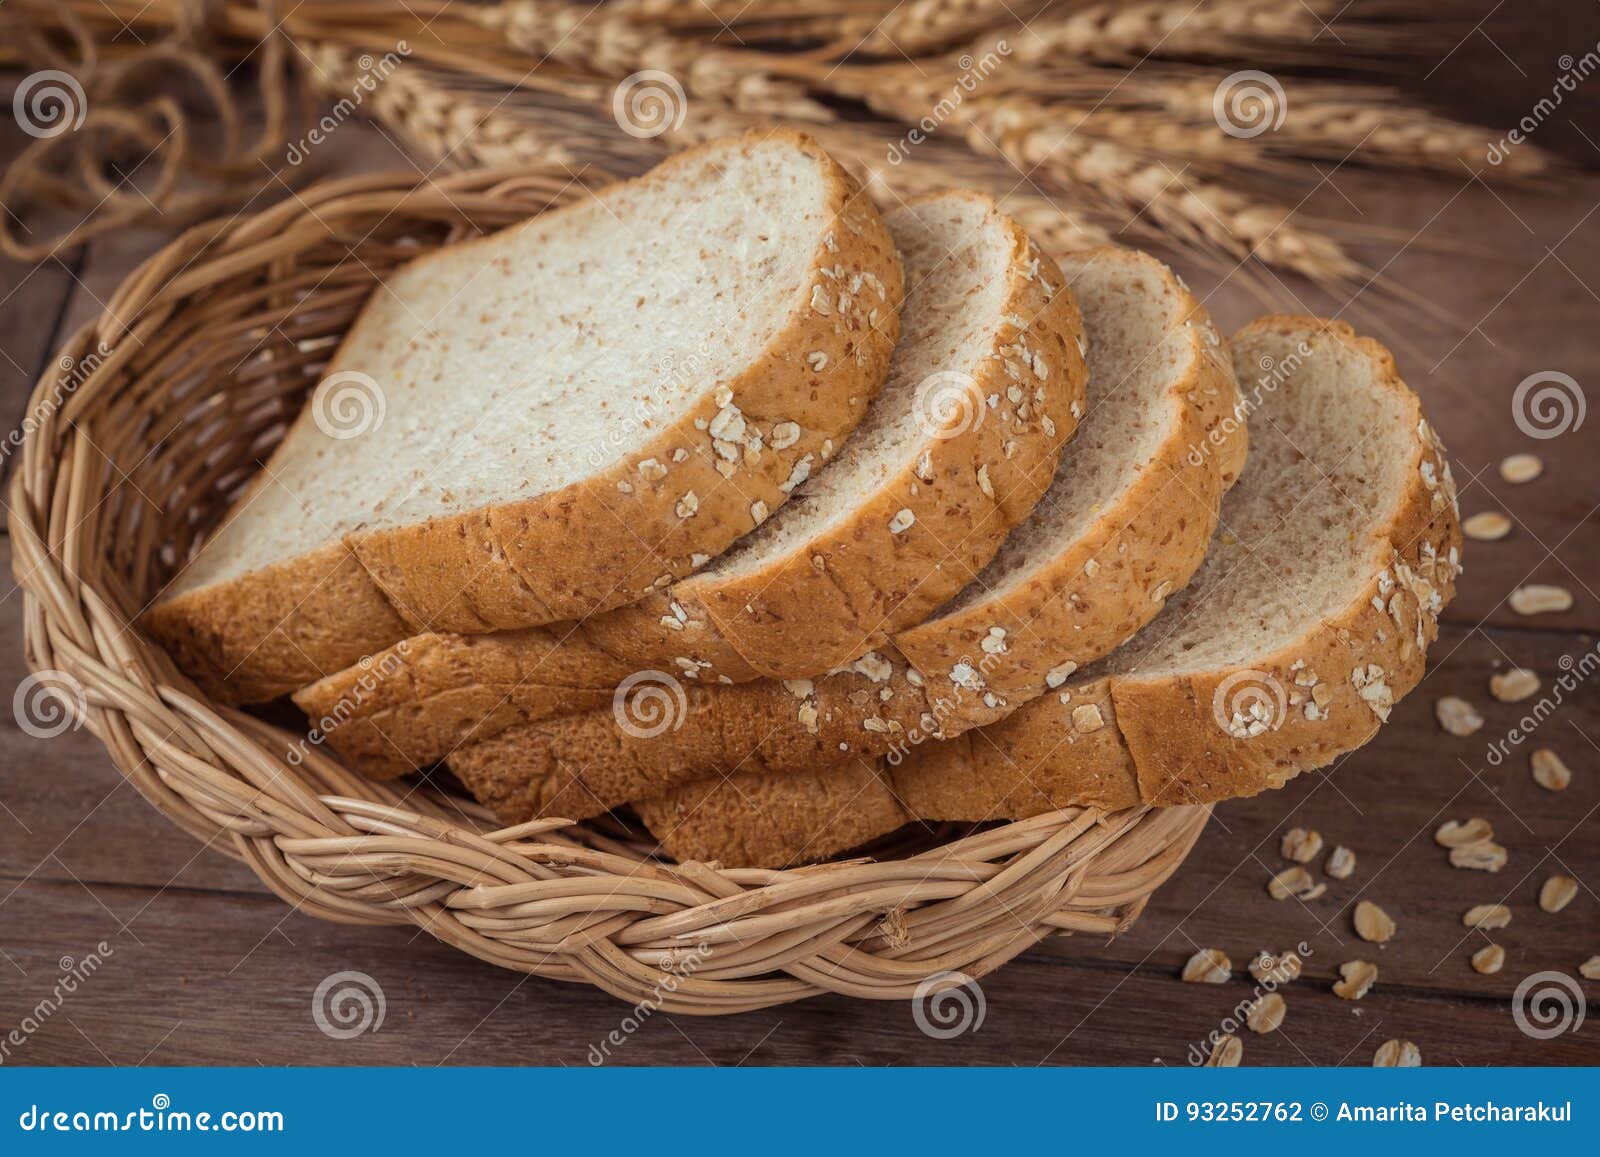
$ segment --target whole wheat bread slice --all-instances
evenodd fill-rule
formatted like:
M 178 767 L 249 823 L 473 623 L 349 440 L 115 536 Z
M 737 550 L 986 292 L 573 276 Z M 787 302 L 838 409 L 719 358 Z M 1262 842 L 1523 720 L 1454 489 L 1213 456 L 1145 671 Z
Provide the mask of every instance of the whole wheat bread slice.
M 892 829 L 911 816 L 927 820 L 1021 819 L 1062 808 L 1209 803 L 1276 788 L 1303 770 L 1320 767 L 1371 739 L 1396 700 L 1419 682 L 1440 611 L 1453 593 L 1461 544 L 1454 484 L 1443 449 L 1386 350 L 1340 323 L 1281 316 L 1261 319 L 1233 338 L 1234 355 L 1251 409 L 1251 458 L 1241 483 L 1225 499 L 1218 538 L 1196 578 L 1141 635 L 1087 672 L 997 723 L 868 770 L 828 768 L 775 786 L 752 776 L 699 785 L 635 807 L 670 853 L 732 864 L 772 864 L 830 855 Z M 857 814 L 840 818 L 839 801 L 847 791 Z
M 1106 654 L 1149 620 L 1200 564 L 1223 493 L 1236 476 L 1245 451 L 1231 364 L 1203 309 L 1166 267 L 1146 255 L 1105 249 L 1063 263 L 1089 335 L 1089 413 L 1064 453 L 1050 492 L 970 588 L 939 614 L 840 672 L 821 679 L 704 688 L 686 698 L 676 727 L 632 734 L 617 711 L 596 711 L 514 728 L 456 751 L 450 767 L 503 816 L 586 815 L 703 777 L 740 771 L 790 773 L 906 747 L 993 721 L 1063 680 L 1071 669 Z M 920 657 L 911 668 L 896 647 Z
M 892 773 L 898 790 L 917 816 L 952 818 L 1025 816 L 1076 802 L 1108 807 L 1206 802 L 1258 793 L 1365 743 L 1422 675 L 1426 651 L 1460 570 L 1460 536 L 1454 482 L 1442 447 L 1387 350 L 1341 323 L 1276 315 L 1253 323 L 1233 339 L 1239 373 L 1257 378 L 1251 461 L 1243 482 L 1224 504 L 1222 530 L 1197 580 L 1148 631 L 1077 681 L 968 741 L 917 753 Z
M 632 602 L 691 572 L 780 507 L 797 464 L 820 461 L 861 419 L 884 377 L 897 332 L 901 269 L 881 217 L 844 172 L 809 137 L 782 131 L 707 144 L 674 157 L 649 173 L 492 236 L 437 250 L 400 269 L 376 290 L 325 372 L 324 381 L 255 481 L 143 621 L 188 672 L 220 698 L 253 702 L 291 691 L 406 637 L 431 629 L 471 633 L 538 625 Z
M 919 200 L 887 217 L 908 281 L 901 335 L 886 384 L 867 416 L 825 467 L 812 474 L 810 457 L 797 464 L 792 501 L 723 555 L 667 591 L 577 624 L 481 636 L 428 634 L 305 688 L 294 696 L 347 761 L 374 776 L 412 771 L 520 721 L 610 705 L 614 690 L 630 673 L 660 669 L 660 681 L 744 682 L 764 673 L 816 674 L 851 661 L 899 629 L 919 622 L 973 580 L 1050 486 L 1062 449 L 1084 408 L 1082 322 L 1060 271 L 987 196 L 951 192 Z

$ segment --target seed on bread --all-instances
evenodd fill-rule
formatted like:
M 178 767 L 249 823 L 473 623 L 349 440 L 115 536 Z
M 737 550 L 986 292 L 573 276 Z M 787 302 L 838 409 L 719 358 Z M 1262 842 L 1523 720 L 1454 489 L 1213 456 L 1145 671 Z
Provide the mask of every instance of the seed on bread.
M 1323 846 L 1323 839 L 1316 830 L 1297 827 L 1289 830 L 1282 838 L 1280 850 L 1283 857 L 1301 864 L 1311 863 L 1320 853 Z
M 1498 511 L 1484 511 L 1469 517 L 1462 524 L 1463 533 L 1469 538 L 1479 541 L 1497 541 L 1506 537 L 1512 528 L 1511 520 L 1504 514 Z
M 1539 457 L 1530 453 L 1519 453 L 1507 457 L 1500 462 L 1499 473 L 1504 481 L 1514 484 L 1523 484 L 1536 479 L 1543 471 L 1543 463 Z
M 1358 903 L 1354 911 L 1353 922 L 1356 932 L 1363 940 L 1376 943 L 1386 943 L 1393 937 L 1396 931 L 1395 921 L 1378 905 L 1370 901 L 1364 900 Z
M 1356 854 L 1347 847 L 1341 845 L 1335 847 L 1328 857 L 1324 865 L 1324 873 L 1332 878 L 1341 880 L 1349 878 L 1354 872 L 1356 865 Z
M 1334 993 L 1343 999 L 1353 1001 L 1362 999 L 1370 990 L 1378 978 L 1378 970 L 1375 964 L 1368 961 L 1358 959 L 1342 963 L 1339 969 L 1341 979 L 1335 982 L 1333 986 Z
M 1400 1039 L 1391 1039 L 1379 1046 L 1374 1055 L 1372 1067 L 1419 1067 L 1421 1063 L 1420 1050 L 1412 1041 Z
M 1083 704 L 1073 709 L 1071 715 L 1074 730 L 1081 734 L 1089 734 L 1100 730 L 1104 724 L 1103 717 L 1097 705 L 1091 704 Z
M 889 520 L 888 527 L 891 533 L 899 534 L 909 529 L 915 522 L 915 513 L 908 508 L 902 508 Z
M 1600 954 L 1589 958 L 1579 966 L 1580 975 L 1587 979 L 1600 980 Z
M 1436 843 L 1448 849 L 1492 839 L 1494 832 L 1488 821 L 1478 817 L 1474 817 L 1464 821 L 1449 820 L 1436 830 L 1434 837 Z
M 1491 676 L 1489 683 L 1491 693 L 1496 700 L 1503 702 L 1520 702 L 1537 693 L 1541 685 L 1538 675 L 1528 668 L 1515 667 Z
M 1444 696 L 1436 702 L 1435 711 L 1436 717 L 1441 727 L 1450 734 L 1463 737 L 1472 735 L 1482 728 L 1484 720 L 1480 713 L 1466 700 L 1456 696 Z
M 1553 750 L 1546 748 L 1534 749 L 1530 756 L 1530 766 L 1532 777 L 1539 786 L 1551 792 L 1562 792 L 1570 785 L 1572 777 L 1571 770 Z
M 1547 913 L 1557 913 L 1567 907 L 1578 894 L 1578 883 L 1572 876 L 1558 874 L 1547 878 L 1542 884 L 1539 895 L 1539 907 Z
M 1505 949 L 1500 945 L 1491 943 L 1479 949 L 1472 954 L 1470 961 L 1472 968 L 1479 973 L 1487 975 L 1497 973 L 1502 970 L 1506 957 Z
M 1560 586 L 1548 584 L 1526 584 L 1512 591 L 1508 600 L 1511 607 L 1516 613 L 1526 616 L 1548 613 L 1561 613 L 1572 609 L 1574 601 L 1571 592 Z
M 1189 983 L 1224 984 L 1231 978 L 1232 962 L 1226 954 L 1216 949 L 1200 949 L 1193 954 L 1185 964 L 1181 976 L 1182 980 Z
M 1482 904 L 1472 907 L 1463 915 L 1462 922 L 1465 926 L 1492 930 L 1506 927 L 1510 923 L 1512 916 L 1511 910 L 1505 904 Z

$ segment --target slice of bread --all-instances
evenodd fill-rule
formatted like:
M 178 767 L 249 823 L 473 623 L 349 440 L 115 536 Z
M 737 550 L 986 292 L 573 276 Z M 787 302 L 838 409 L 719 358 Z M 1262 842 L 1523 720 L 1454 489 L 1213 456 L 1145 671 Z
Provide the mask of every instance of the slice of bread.
M 768 867 L 831 855 L 892 830 L 912 816 L 927 820 L 1022 819 L 1074 805 L 1106 808 L 1215 802 L 1280 786 L 1302 770 L 1320 767 L 1367 741 L 1423 672 L 1425 652 L 1461 567 L 1455 488 L 1444 451 L 1386 350 L 1340 323 L 1303 317 L 1269 317 L 1253 324 L 1232 340 L 1241 380 L 1250 376 L 1251 462 L 1222 507 L 1222 529 L 1196 579 L 1135 639 L 1080 676 L 992 725 L 866 769 L 841 765 L 774 782 L 754 774 L 702 782 L 633 806 L 671 855 Z M 840 796 L 851 792 L 858 815 L 840 818 Z
M 810 475 L 811 457 L 796 464 L 794 498 L 759 528 L 696 574 L 661 593 L 572 626 L 480 636 L 428 634 L 305 688 L 294 696 L 348 762 L 375 776 L 412 771 L 517 722 L 608 705 L 619 682 L 632 672 L 659 669 L 682 681 L 743 683 L 763 673 L 816 674 L 852 661 L 902 628 L 919 622 L 973 580 L 1048 488 L 1085 403 L 1082 322 L 1062 274 L 986 196 L 950 192 L 923 199 L 889 215 L 888 226 L 902 256 L 908 288 L 889 379 L 867 416 L 825 467 Z M 400 670 L 399 678 L 374 678 L 372 667 Z
M 497 234 L 435 251 L 397 270 L 376 290 L 327 368 L 322 384 L 252 485 L 143 622 L 213 696 L 253 702 L 291 691 L 388 645 L 430 629 L 473 633 L 538 625 L 632 602 L 686 575 L 760 524 L 787 499 L 797 465 L 818 462 L 859 422 L 884 378 L 897 334 L 902 270 L 881 217 L 844 172 L 809 137 L 786 130 L 711 143 L 678 155 L 649 173 Z
M 505 817 L 589 814 L 713 774 L 802 772 L 858 755 L 879 755 L 992 721 L 1063 680 L 1071 668 L 1103 656 L 1155 615 L 1201 563 L 1224 490 L 1238 474 L 1245 442 L 1231 364 L 1204 311 L 1165 266 L 1143 254 L 1106 250 L 1079 256 L 1065 267 L 1089 335 L 1089 413 L 1064 455 L 1048 495 L 966 593 L 932 620 L 895 635 L 895 645 L 936 661 L 914 668 L 891 646 L 825 678 L 704 688 L 685 698 L 674 728 L 628 727 L 627 704 L 522 726 L 457 751 L 449 760 L 456 773 Z
M 1223 508 L 1222 529 L 1197 579 L 1148 630 L 1081 677 L 983 732 L 915 752 L 892 773 L 897 792 L 918 817 L 948 819 L 1019 818 L 1073 804 L 1113 807 L 1214 802 L 1280 786 L 1303 769 L 1319 767 L 1370 739 L 1398 699 L 1419 682 L 1441 609 L 1453 594 L 1461 543 L 1454 483 L 1443 449 L 1387 350 L 1341 323 L 1291 315 L 1261 318 L 1233 338 L 1240 377 L 1253 376 L 1250 468 Z

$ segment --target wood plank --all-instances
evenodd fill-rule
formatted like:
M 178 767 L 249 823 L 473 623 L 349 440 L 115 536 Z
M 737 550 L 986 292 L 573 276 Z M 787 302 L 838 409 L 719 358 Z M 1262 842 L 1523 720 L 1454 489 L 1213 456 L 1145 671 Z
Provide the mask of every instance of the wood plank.
M 1191 1045 L 1198 1046 L 1253 990 L 1245 983 L 1199 989 L 1150 971 L 1029 955 L 981 983 L 985 1012 L 981 1027 L 946 1041 L 922 1033 L 908 1005 L 827 997 L 740 1017 L 707 1019 L 651 1014 L 633 1034 L 623 1028 L 629 1007 L 592 990 L 500 972 L 404 931 L 340 928 L 292 914 L 267 899 L 170 892 L 153 899 L 141 890 L 33 882 L 11 902 L 30 914 L 7 938 L 9 982 L 0 987 L 0 1024 L 19 1024 L 57 980 L 63 953 L 80 962 L 104 940 L 111 950 L 94 974 L 13 1053 L 11 1063 L 220 1064 L 587 1064 L 614 1030 L 609 1064 L 1184 1064 Z M 1595 1063 L 1600 1038 L 1592 1021 L 1576 1032 L 1540 1042 L 1517 1032 L 1503 1003 L 1429 997 L 1382 985 L 1356 1005 L 1304 979 L 1285 990 L 1290 1010 L 1282 1030 L 1246 1040 L 1248 1064 L 1368 1064 L 1375 1046 L 1392 1036 L 1415 1040 L 1429 1063 Z M 381 1029 L 346 1041 L 325 1037 L 312 1018 L 313 994 L 322 979 L 341 971 L 363 971 L 383 990 L 385 1013 Z

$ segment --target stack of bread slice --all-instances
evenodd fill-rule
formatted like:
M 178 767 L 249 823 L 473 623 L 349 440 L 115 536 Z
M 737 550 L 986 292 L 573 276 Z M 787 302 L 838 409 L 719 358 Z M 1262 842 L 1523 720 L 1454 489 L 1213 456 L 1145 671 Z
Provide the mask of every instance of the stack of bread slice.
M 447 768 L 507 823 L 552 816 L 581 820 L 629 804 L 671 857 L 781 867 L 833 855 L 914 821 L 1020 819 L 1063 808 L 1208 803 L 1273 787 L 1366 741 L 1420 672 L 1460 565 L 1455 491 L 1443 451 L 1386 351 L 1336 321 L 1265 317 L 1226 343 L 1180 280 L 1154 258 L 1119 249 L 1047 256 L 983 195 L 931 195 L 883 216 L 806 137 L 784 132 L 705 145 L 577 206 L 412 262 L 376 293 L 328 370 L 368 374 L 388 391 L 385 425 L 345 440 L 303 415 L 234 510 L 146 619 L 188 672 L 220 697 L 251 703 L 293 691 L 318 740 L 373 777 Z

